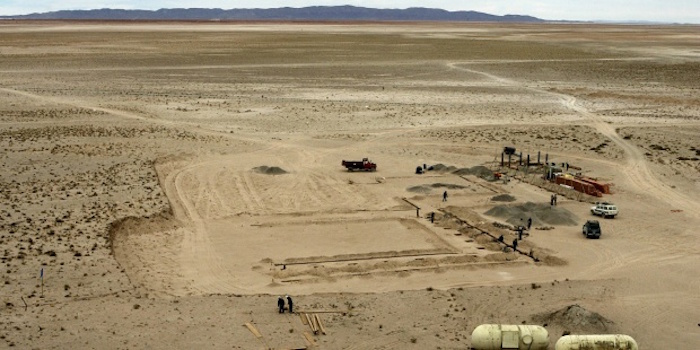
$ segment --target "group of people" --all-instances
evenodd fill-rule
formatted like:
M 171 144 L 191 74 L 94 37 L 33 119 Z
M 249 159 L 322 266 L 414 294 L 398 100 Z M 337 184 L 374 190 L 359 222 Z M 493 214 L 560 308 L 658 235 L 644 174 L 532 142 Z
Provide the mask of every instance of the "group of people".
M 552 206 L 556 206 L 557 204 L 557 196 L 556 194 L 552 194 L 550 197 L 550 205 Z
M 517 249 L 518 242 L 518 238 L 515 238 L 512 242 L 512 246 L 514 251 L 518 250 Z M 502 235 L 500 235 L 497 239 L 499 242 L 504 243 L 504 236 Z M 504 251 L 506 251 L 507 247 L 504 247 Z
M 279 313 L 284 313 L 285 311 L 285 298 L 286 298 L 289 311 L 289 313 L 293 313 L 293 303 L 292 298 L 288 295 L 284 298 L 281 296 L 279 296 L 277 303 L 279 311 Z
M 530 216 L 527 221 L 527 226 L 525 227 L 521 225 L 517 227 L 518 237 L 513 240 L 512 245 L 514 251 L 518 250 L 517 249 L 518 244 L 518 240 L 522 240 L 523 234 L 523 232 L 526 228 L 529 232 L 530 231 L 532 224 L 532 219 Z M 503 242 L 504 242 L 504 238 L 502 234 L 501 236 L 498 237 L 498 241 Z

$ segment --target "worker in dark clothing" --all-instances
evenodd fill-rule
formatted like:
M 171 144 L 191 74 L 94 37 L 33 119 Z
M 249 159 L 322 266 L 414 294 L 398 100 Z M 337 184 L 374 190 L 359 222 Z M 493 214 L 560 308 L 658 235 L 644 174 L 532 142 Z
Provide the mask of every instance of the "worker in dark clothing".
M 500 242 L 504 242 L 504 237 L 505 236 L 501 235 L 498 237 L 498 241 Z
M 293 313 L 293 303 L 292 298 L 288 295 L 286 295 L 287 303 L 289 307 L 289 313 Z
M 434 223 L 435 216 L 435 212 L 431 212 L 430 217 L 431 224 L 432 223 Z
M 523 230 L 524 232 L 524 227 L 520 226 L 519 225 L 517 229 L 518 233 L 518 239 L 521 240 L 522 240 Z
M 443 196 L 443 202 L 447 201 L 447 195 L 448 197 L 447 192 L 448 191 L 444 191 Z
M 529 231 L 531 228 L 532 222 L 532 218 L 530 218 L 532 217 L 528 218 L 527 225 L 527 230 Z
M 284 313 L 285 304 L 284 300 L 282 296 L 279 296 L 277 304 L 278 304 L 279 313 Z
M 554 202 L 554 206 L 558 205 L 557 204 L 557 196 L 556 194 L 552 195 L 554 196 L 553 198 Z
M 550 198 L 550 206 L 554 206 L 554 195 L 551 195 Z
M 513 247 L 513 250 L 516 251 L 517 251 L 517 239 L 514 239 L 512 243 Z

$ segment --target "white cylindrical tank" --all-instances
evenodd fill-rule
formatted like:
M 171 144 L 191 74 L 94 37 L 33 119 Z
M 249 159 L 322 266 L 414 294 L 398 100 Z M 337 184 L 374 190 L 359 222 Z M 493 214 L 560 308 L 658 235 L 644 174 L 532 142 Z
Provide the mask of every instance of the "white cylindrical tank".
M 613 334 L 615 335 L 569 335 L 561 337 L 555 344 L 555 350 L 638 350 L 638 346 L 635 340 L 631 337 L 627 335 Z
M 484 324 L 475 328 L 472 333 L 471 344 L 471 348 L 477 350 L 501 350 L 505 349 L 522 350 L 546 350 L 549 345 L 549 337 L 548 332 L 544 327 L 533 325 L 511 325 L 489 324 Z

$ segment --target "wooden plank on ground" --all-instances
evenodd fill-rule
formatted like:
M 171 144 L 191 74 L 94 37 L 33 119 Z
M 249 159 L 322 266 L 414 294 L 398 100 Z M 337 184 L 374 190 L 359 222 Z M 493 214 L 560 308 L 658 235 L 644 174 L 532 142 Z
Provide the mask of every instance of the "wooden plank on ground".
M 300 318 L 303 325 L 308 325 L 308 324 L 307 320 L 305 316 L 307 314 L 303 313 L 299 313 Z
M 316 334 L 318 330 L 316 329 L 314 324 L 312 318 L 310 318 L 309 314 L 305 314 L 308 322 L 308 324 L 313 332 Z
M 314 314 L 314 316 L 318 325 L 318 327 L 322 334 L 326 335 L 326 331 L 324 326 L 319 315 L 318 314 Z
M 317 322 L 316 314 L 312 314 L 311 317 L 311 321 L 312 321 L 314 326 L 315 334 L 318 334 L 319 328 L 319 326 Z
M 313 337 L 308 331 L 304 331 L 304 336 L 308 343 L 312 346 L 316 346 L 316 343 Z
M 262 338 L 262 334 L 257 330 L 255 326 L 250 323 L 245 323 L 245 325 L 251 332 L 252 333 L 258 338 Z

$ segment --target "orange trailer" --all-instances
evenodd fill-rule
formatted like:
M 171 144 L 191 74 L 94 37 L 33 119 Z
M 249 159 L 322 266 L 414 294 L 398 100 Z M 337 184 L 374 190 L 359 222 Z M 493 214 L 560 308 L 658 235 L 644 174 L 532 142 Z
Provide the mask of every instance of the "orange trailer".
M 601 183 L 594 179 L 587 177 L 583 176 L 579 178 L 580 180 L 593 185 L 596 189 L 602 193 L 606 194 L 610 194 L 610 188 L 609 184 L 603 183 Z
M 602 197 L 602 193 L 593 185 L 587 182 L 574 178 L 569 178 L 562 176 L 557 176 L 555 179 L 555 183 L 562 185 L 566 185 L 571 187 L 577 191 L 590 195 L 598 197 Z

